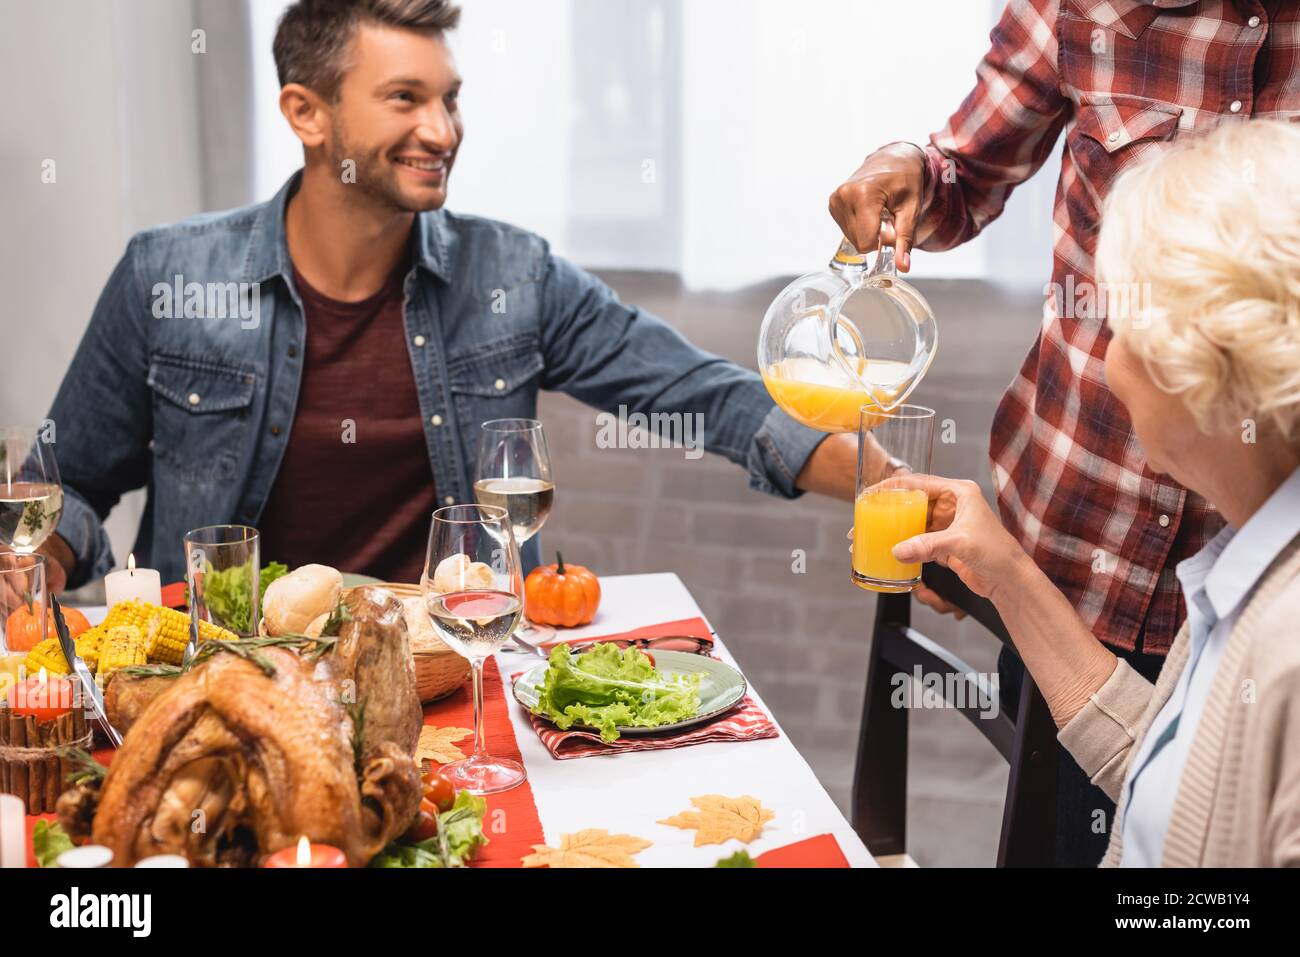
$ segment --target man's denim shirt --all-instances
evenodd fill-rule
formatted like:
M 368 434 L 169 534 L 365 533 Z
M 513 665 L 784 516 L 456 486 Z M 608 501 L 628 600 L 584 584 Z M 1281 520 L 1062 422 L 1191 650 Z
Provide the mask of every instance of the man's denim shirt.
M 51 411 L 66 503 L 58 530 L 77 556 L 71 586 L 105 575 L 115 563 L 102 521 L 125 492 L 147 486 L 149 496 L 134 549 L 138 564 L 159 568 L 166 582 L 184 578 L 183 535 L 192 528 L 227 523 L 256 525 L 275 481 L 294 420 L 307 332 L 286 241 L 283 215 L 300 173 L 269 202 L 149 230 L 134 236 L 108 282 Z M 534 417 L 539 389 L 558 390 L 610 413 L 703 413 L 703 447 L 747 467 L 754 489 L 794 498 L 794 480 L 822 435 L 795 423 L 773 405 L 757 375 L 689 344 L 664 321 L 620 302 L 602 282 L 552 253 L 544 239 L 502 223 L 438 210 L 417 216 L 412 236 L 412 266 L 404 282 L 405 355 L 394 349 L 393 376 L 414 373 L 430 465 L 442 502 L 472 502 L 472 472 L 481 422 L 504 417 Z M 230 318 L 191 317 L 161 289 L 238 282 L 258 308 Z

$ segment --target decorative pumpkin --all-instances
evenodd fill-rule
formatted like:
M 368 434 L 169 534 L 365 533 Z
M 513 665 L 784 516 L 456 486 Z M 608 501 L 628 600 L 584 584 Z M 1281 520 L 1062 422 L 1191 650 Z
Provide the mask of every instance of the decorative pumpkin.
M 557 552 L 557 564 L 535 568 L 527 577 L 525 583 L 525 606 L 527 617 L 536 624 L 567 627 L 574 627 L 591 623 L 596 613 L 600 599 L 600 588 L 597 577 L 585 567 L 565 564 L 561 554 Z
M 42 638 L 39 620 L 35 612 L 34 603 L 30 596 L 24 596 L 26 602 L 9 615 L 6 623 L 5 640 L 10 653 L 25 653 L 31 650 Z M 63 609 L 70 636 L 74 639 L 91 627 L 84 615 L 75 609 L 66 607 Z M 47 637 L 56 634 L 53 612 L 49 611 L 47 615 Z

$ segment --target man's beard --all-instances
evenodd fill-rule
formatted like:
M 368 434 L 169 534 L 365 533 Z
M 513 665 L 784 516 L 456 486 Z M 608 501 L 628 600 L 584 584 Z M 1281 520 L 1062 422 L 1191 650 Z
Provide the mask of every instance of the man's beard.
M 336 126 L 331 135 L 331 163 L 346 185 L 358 190 L 374 206 L 388 212 L 418 213 L 438 208 L 440 201 L 416 201 L 404 195 L 396 182 L 396 173 L 391 164 L 385 164 L 382 148 L 365 150 L 347 144 L 345 131 Z M 344 162 L 355 162 L 354 177 L 345 176 Z

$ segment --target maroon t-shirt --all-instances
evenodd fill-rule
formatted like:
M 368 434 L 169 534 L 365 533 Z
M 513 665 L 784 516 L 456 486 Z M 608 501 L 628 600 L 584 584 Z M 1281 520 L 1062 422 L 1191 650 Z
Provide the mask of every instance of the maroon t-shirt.
M 362 302 L 346 303 L 326 298 L 297 274 L 296 283 L 305 311 L 306 339 L 298 404 L 281 467 L 259 524 L 262 562 L 281 561 L 293 568 L 306 563 L 320 563 L 397 582 L 418 582 L 424 565 L 430 514 L 438 506 L 416 386 L 405 342 L 403 315 L 403 268 L 399 268 L 382 290 Z

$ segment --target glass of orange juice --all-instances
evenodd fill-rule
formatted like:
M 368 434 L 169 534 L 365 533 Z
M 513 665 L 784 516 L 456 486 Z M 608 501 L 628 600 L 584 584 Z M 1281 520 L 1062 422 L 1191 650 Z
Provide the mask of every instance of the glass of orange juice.
M 859 451 L 852 551 L 852 581 L 863 589 L 894 594 L 913 591 L 921 582 L 921 565 L 898 562 L 892 555 L 893 546 L 926 530 L 929 497 L 924 491 L 907 489 L 872 489 L 875 485 L 896 473 L 901 464 L 914 473 L 930 472 L 936 411 L 921 406 L 902 405 L 889 412 L 882 412 L 875 406 L 865 406 L 860 410 Z

